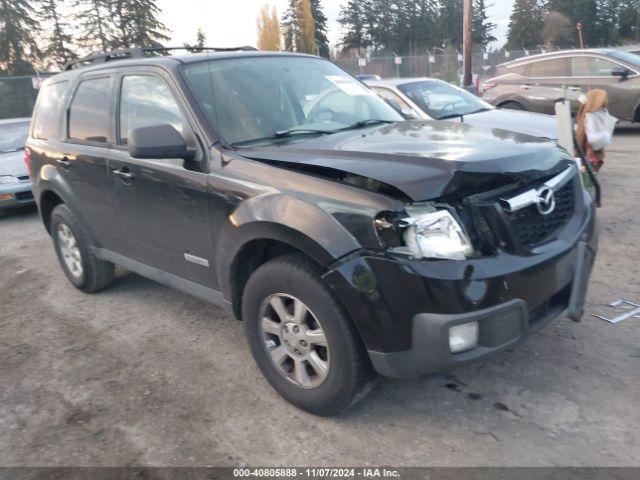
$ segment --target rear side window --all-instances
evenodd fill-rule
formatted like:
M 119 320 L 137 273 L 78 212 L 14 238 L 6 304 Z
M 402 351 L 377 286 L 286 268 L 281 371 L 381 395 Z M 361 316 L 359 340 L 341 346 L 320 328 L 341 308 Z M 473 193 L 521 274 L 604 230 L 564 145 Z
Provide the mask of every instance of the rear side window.
M 61 109 L 63 98 L 68 86 L 68 81 L 63 81 L 43 86 L 39 94 L 37 105 L 34 115 L 32 137 L 39 139 L 47 139 L 52 136 L 57 136 L 59 125 L 59 114 Z
M 76 140 L 103 143 L 113 143 L 113 138 L 111 124 L 111 90 L 112 81 L 110 76 L 84 80 L 80 83 L 72 101 L 69 113 L 69 138 Z
M 554 59 L 544 60 L 533 63 L 530 64 L 530 77 L 564 77 L 570 75 L 569 58 L 556 58 Z
M 132 75 L 123 77 L 120 105 L 120 123 L 119 144 L 126 144 L 130 131 L 135 128 L 165 124 L 170 124 L 180 132 L 184 134 L 185 130 L 185 120 L 177 103 L 170 89 L 164 80 L 158 77 L 149 75 Z

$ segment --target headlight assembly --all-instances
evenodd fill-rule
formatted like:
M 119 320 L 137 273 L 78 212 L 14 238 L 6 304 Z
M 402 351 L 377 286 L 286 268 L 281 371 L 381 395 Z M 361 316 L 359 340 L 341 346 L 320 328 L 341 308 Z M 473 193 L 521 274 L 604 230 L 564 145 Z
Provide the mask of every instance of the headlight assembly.
M 410 218 L 403 218 L 398 224 L 401 230 L 404 247 L 397 247 L 392 250 L 408 254 L 416 258 L 426 258 L 464 260 L 473 252 L 473 247 L 467 235 L 461 225 L 448 210 L 440 209 L 430 205 L 412 205 L 405 208 Z
M 14 176 L 0 176 L 0 184 L 13 184 L 18 183 L 20 182 L 18 178 Z

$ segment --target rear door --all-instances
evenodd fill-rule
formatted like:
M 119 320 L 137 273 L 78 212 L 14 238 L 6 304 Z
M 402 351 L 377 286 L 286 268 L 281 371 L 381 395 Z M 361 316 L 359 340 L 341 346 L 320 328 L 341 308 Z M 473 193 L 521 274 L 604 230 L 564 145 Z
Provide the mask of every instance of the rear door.
M 207 176 L 205 172 L 206 152 L 196 134 L 187 109 L 170 77 L 155 67 L 128 73 L 126 69 L 118 78 L 117 137 L 118 146 L 110 160 L 109 177 L 120 226 L 127 240 L 127 256 L 138 262 L 207 286 L 214 285 L 212 243 L 208 214 Z M 135 128 L 169 123 L 173 125 L 185 138 L 189 147 L 197 151 L 195 160 L 169 159 L 134 159 L 129 155 L 127 147 L 129 132 Z
M 634 112 L 635 102 L 629 100 L 635 98 L 632 91 L 633 85 L 628 79 L 624 79 L 612 75 L 612 69 L 624 67 L 615 62 L 599 56 L 592 56 L 583 55 L 571 57 L 571 62 L 573 82 L 580 87 L 585 94 L 591 89 L 599 88 L 607 91 L 609 98 L 609 109 L 612 115 L 624 120 L 631 120 Z
M 123 249 L 122 237 L 118 225 L 108 180 L 107 160 L 113 147 L 115 139 L 115 126 L 113 120 L 115 75 L 115 71 L 99 71 L 82 77 L 75 87 L 66 112 L 65 138 L 55 153 L 54 161 L 57 169 L 69 188 L 69 194 L 78 212 L 99 246 L 116 251 Z

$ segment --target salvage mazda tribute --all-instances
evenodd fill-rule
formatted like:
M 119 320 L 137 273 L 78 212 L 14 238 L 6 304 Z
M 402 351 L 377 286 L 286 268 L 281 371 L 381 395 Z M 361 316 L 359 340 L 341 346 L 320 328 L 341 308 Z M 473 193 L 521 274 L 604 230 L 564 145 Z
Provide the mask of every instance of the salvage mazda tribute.
M 327 60 L 305 55 L 238 50 L 174 55 L 152 49 L 120 51 L 81 59 L 46 81 L 39 95 L 25 154 L 39 211 L 66 276 L 75 287 L 90 294 L 113 283 L 115 265 L 225 307 L 244 322 L 248 344 L 259 368 L 275 390 L 292 404 L 321 416 L 338 413 L 365 394 L 377 375 L 403 378 L 438 372 L 481 359 L 514 345 L 564 312 L 572 319 L 580 319 L 596 248 L 595 213 L 572 156 L 551 141 L 508 131 L 447 122 L 407 121 L 361 83 Z

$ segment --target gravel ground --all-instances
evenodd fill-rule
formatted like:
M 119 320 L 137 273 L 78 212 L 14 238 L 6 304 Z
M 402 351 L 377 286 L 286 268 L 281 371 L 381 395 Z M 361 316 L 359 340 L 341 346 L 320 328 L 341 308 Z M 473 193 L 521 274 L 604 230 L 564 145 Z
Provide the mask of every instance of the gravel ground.
M 0 217 L 0 466 L 233 465 L 556 466 L 640 466 L 640 318 L 612 325 L 589 315 L 619 297 L 640 303 L 640 219 L 638 199 L 640 129 L 620 129 L 601 177 L 606 201 L 599 213 L 601 232 L 600 249 L 588 297 L 587 315 L 579 325 L 562 317 L 517 348 L 450 374 L 407 381 L 383 379 L 368 398 L 341 416 L 329 419 L 317 418 L 300 411 L 281 400 L 260 375 L 246 348 L 241 325 L 219 309 L 130 273 L 122 275 L 112 289 L 93 295 L 85 295 L 69 285 L 57 263 L 51 243 L 32 208 Z

